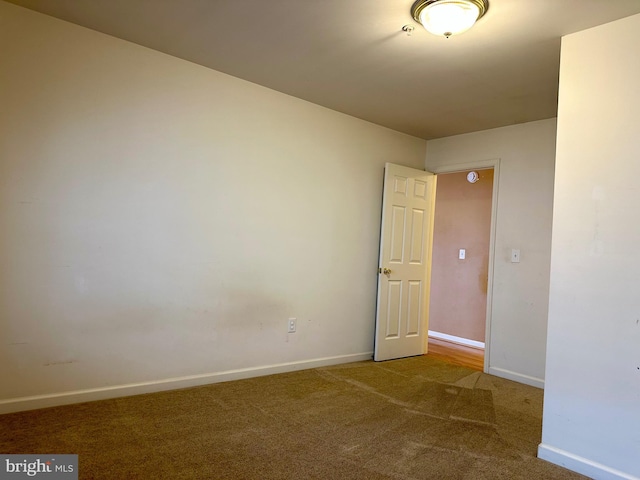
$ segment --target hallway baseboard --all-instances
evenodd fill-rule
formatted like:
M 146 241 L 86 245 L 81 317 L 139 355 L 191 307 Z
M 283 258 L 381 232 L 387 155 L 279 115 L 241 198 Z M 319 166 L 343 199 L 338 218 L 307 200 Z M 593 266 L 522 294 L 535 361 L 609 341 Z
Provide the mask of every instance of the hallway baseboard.
M 456 336 L 434 331 L 429 330 L 427 335 L 431 338 L 434 338 L 451 342 L 471 347 L 483 349 L 485 348 L 485 343 Z

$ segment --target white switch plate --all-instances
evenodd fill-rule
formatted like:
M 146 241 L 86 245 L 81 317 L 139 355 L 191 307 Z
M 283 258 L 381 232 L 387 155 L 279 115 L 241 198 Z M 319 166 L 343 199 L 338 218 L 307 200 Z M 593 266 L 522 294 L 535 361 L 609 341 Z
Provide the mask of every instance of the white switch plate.
M 511 263 L 519 263 L 520 261 L 520 250 L 518 249 L 512 249 L 511 256 Z
M 296 318 L 289 318 L 288 321 L 288 333 L 294 333 L 296 332 L 297 320 Z
M 460 249 L 459 252 L 459 259 L 463 260 L 464 259 L 466 258 L 466 250 L 464 249 Z

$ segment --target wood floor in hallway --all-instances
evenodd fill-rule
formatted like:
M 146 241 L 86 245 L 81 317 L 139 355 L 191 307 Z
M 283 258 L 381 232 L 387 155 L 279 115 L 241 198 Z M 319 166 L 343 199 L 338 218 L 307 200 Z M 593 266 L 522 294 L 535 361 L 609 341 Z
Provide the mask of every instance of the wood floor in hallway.
M 470 347 L 440 339 L 428 337 L 428 356 L 442 360 L 456 365 L 468 367 L 479 371 L 483 371 L 484 365 L 484 350 L 479 348 Z

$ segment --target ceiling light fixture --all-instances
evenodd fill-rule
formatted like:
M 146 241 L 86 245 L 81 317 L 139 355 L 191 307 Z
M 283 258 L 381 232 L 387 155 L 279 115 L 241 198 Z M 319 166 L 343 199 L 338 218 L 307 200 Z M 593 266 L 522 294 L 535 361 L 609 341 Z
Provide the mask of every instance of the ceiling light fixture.
M 435 35 L 443 35 L 448 38 L 449 36 L 459 34 L 471 28 L 479 18 L 485 14 L 489 7 L 488 0 L 418 0 L 412 5 L 411 12 L 413 18 L 424 26 L 426 30 Z

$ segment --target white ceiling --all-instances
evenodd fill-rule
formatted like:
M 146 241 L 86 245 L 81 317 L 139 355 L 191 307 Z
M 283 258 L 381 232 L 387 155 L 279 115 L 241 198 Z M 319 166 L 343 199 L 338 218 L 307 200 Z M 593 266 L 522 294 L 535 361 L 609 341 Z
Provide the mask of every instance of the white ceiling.
M 558 69 L 561 36 L 640 12 L 640 0 L 491 0 L 488 12 L 469 32 L 448 39 L 431 35 L 413 21 L 410 14 L 411 0 L 8 0 L 13 3 L 188 60 L 371 122 L 426 139 L 436 138 L 552 117 L 556 115 Z M 417 26 L 410 37 L 400 29 L 407 24 Z

